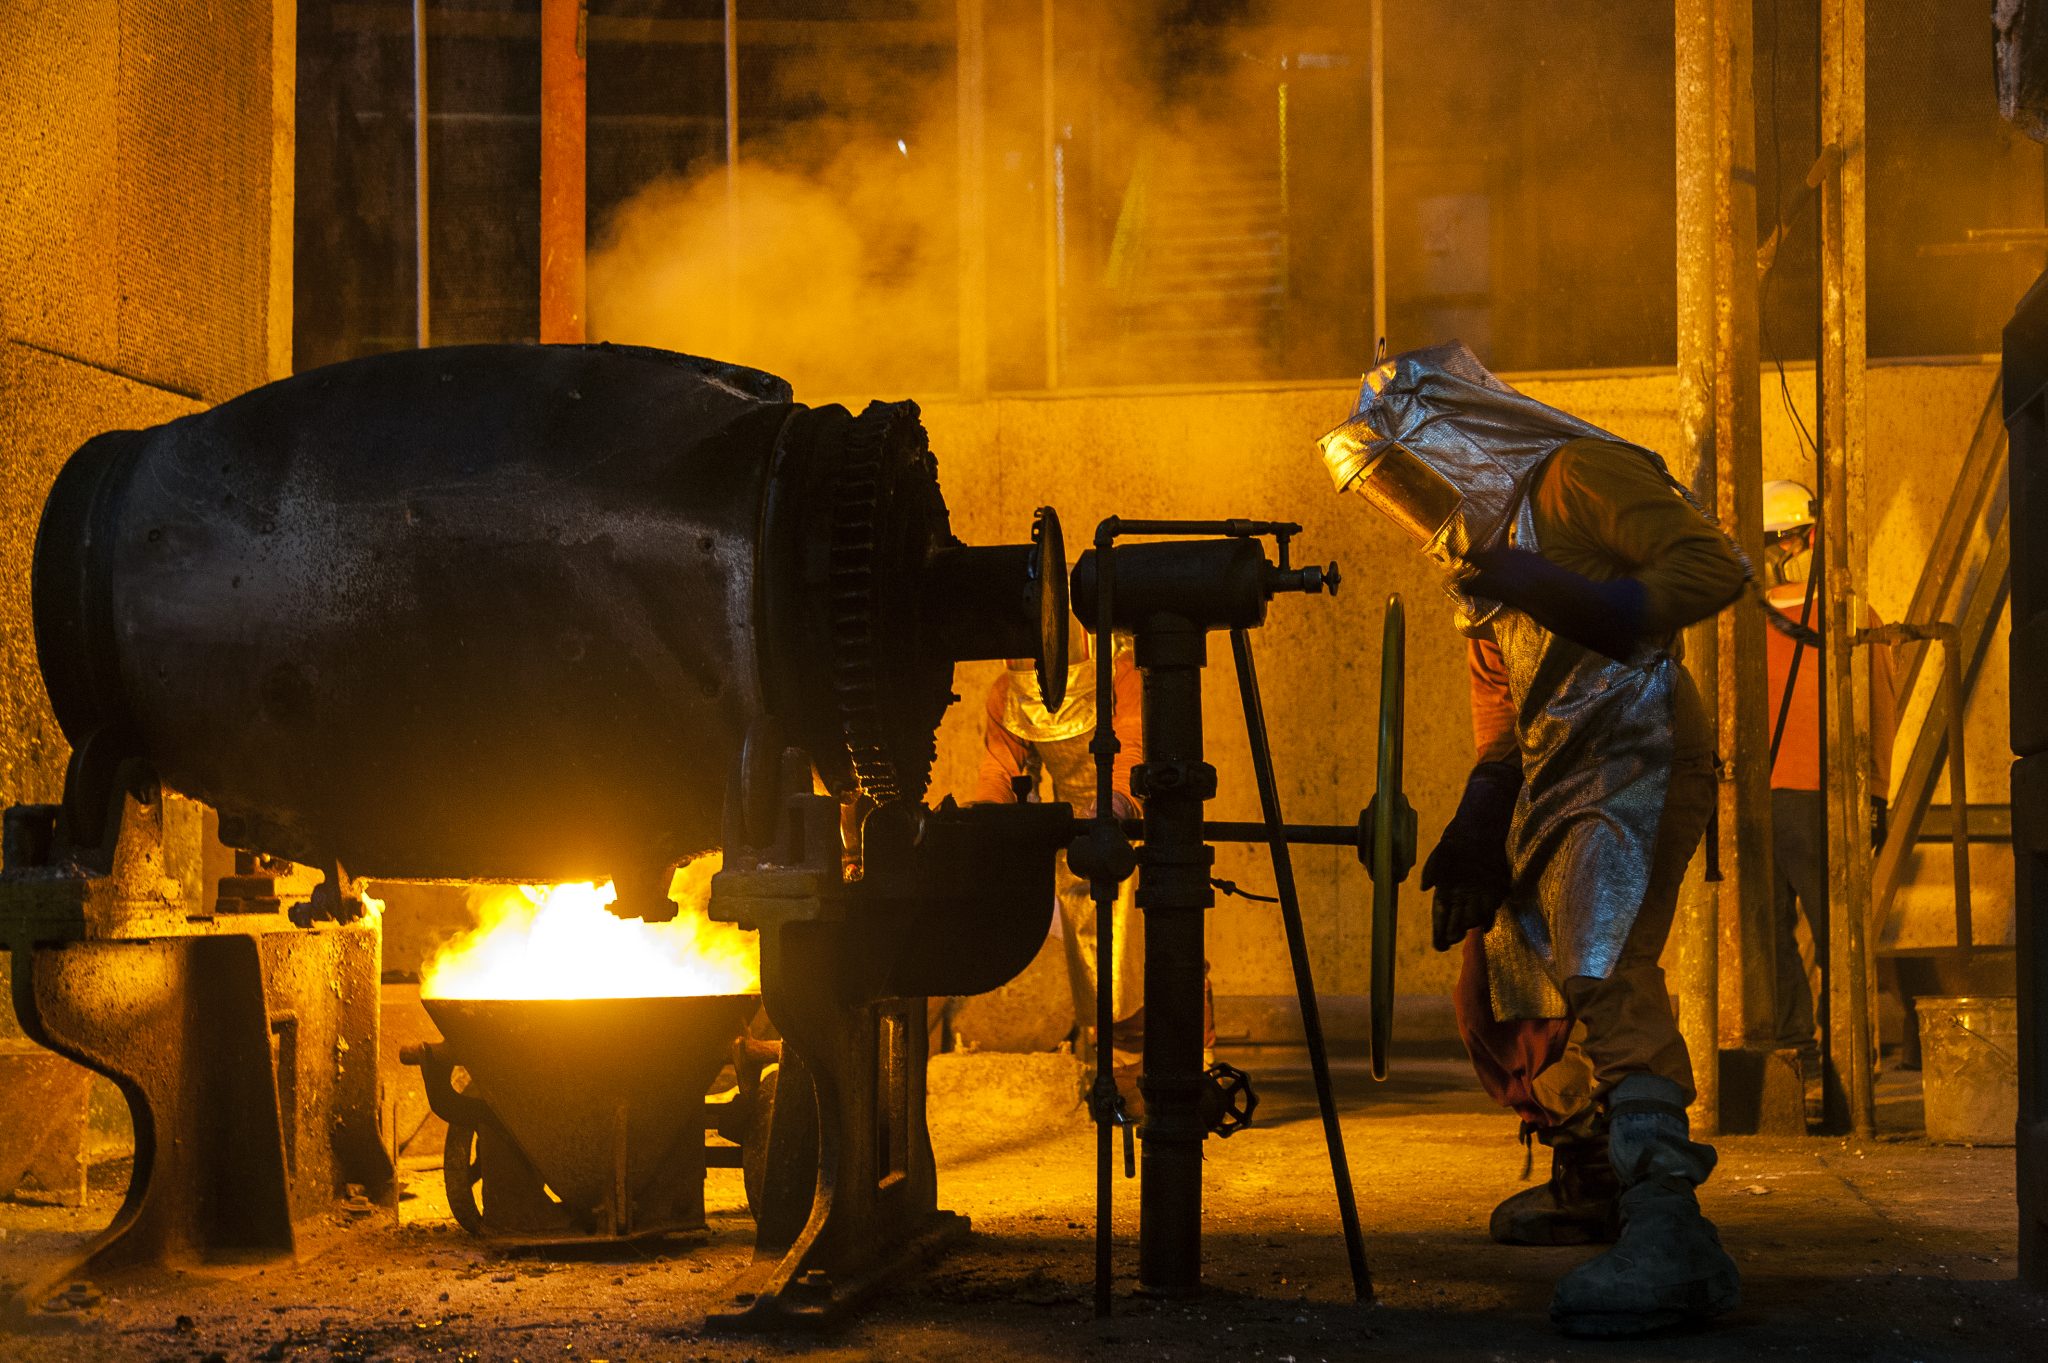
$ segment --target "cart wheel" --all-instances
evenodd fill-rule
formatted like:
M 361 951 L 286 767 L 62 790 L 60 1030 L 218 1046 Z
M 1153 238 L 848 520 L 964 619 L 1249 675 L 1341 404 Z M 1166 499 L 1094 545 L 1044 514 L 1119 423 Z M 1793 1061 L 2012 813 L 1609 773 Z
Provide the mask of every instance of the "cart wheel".
M 480 1146 L 475 1128 L 456 1122 L 449 1122 L 443 1153 L 443 1179 L 450 1210 L 456 1221 L 469 1233 L 480 1236 L 484 1233 L 480 1188 L 483 1176 Z

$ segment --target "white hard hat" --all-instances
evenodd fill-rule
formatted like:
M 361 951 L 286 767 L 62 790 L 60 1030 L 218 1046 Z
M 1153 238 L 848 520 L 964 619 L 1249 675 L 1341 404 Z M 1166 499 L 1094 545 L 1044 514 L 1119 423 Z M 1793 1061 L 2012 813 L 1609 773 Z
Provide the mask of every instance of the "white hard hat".
M 1789 480 L 1771 480 L 1763 486 L 1763 529 L 1767 534 L 1788 531 L 1814 524 L 1812 503 L 1813 495 L 1810 489 L 1798 482 Z

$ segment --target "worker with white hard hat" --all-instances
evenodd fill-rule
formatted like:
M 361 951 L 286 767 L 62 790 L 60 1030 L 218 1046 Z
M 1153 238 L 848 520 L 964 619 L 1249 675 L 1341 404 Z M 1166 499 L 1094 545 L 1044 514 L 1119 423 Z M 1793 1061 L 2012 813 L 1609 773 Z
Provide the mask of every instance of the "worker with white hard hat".
M 1773 913 L 1776 941 L 1775 1021 L 1778 1047 L 1797 1051 L 1805 1079 L 1809 1119 L 1819 1119 L 1822 1065 L 1814 975 L 1825 973 L 1829 939 L 1826 807 L 1821 791 L 1822 768 L 1820 658 L 1808 642 L 1820 629 L 1822 605 L 1811 570 L 1817 538 L 1812 491 L 1796 481 L 1776 480 L 1765 484 L 1763 504 L 1766 556 L 1773 582 L 1765 598 L 1781 617 L 1801 628 L 1767 631 L 1767 669 L 1772 722 Z M 1872 817 L 1873 844 L 1882 840 L 1898 709 L 1888 645 L 1856 650 L 1870 666 L 1871 734 L 1876 765 Z M 1813 966 L 1802 957 L 1797 928 L 1803 917 L 1813 947 Z M 1882 623 L 1874 611 L 1867 611 L 1867 625 Z

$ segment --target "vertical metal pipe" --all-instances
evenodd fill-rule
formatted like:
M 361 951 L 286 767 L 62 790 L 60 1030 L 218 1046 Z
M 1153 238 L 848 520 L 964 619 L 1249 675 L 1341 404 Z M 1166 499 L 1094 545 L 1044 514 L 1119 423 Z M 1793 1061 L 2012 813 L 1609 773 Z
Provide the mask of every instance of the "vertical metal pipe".
M 956 0 L 956 80 L 957 102 L 956 147 L 959 249 L 958 294 L 958 387 L 962 396 L 974 401 L 986 396 L 988 384 L 988 316 L 987 223 L 985 146 L 986 142 L 986 39 L 985 0 Z
M 269 219 L 266 308 L 266 380 L 288 378 L 293 371 L 296 214 L 296 167 L 298 48 L 297 0 L 271 0 Z
M 1387 335 L 1387 281 L 1385 227 L 1386 223 L 1384 101 L 1385 65 L 1383 41 L 1383 0 L 1370 0 L 1370 89 L 1369 93 L 1370 153 L 1372 333 L 1367 340 L 1374 352 Z
M 727 216 L 726 253 L 727 333 L 729 346 L 735 345 L 739 332 L 739 271 L 738 152 L 739 146 L 738 115 L 738 55 L 737 0 L 725 0 L 723 13 L 724 111 Z
M 1675 43 L 1677 230 L 1677 363 L 1679 442 L 1690 469 L 1693 489 L 1704 506 L 1714 504 L 1714 435 L 1713 336 L 1711 14 L 1704 0 L 1676 0 Z M 1719 937 L 1716 888 L 1691 874 L 1684 884 L 1674 931 L 1677 945 L 1676 978 L 1680 1028 L 1694 1062 L 1696 1095 L 1694 1123 L 1703 1133 L 1718 1128 L 1719 1068 L 1712 1060 L 1719 1048 Z M 1687 631 L 1685 643 L 1689 662 L 1709 714 L 1716 712 L 1717 668 L 1716 628 L 1710 623 Z
M 543 0 L 541 11 L 541 203 L 540 340 L 544 343 L 582 343 L 586 337 L 587 0 Z
M 1763 564 L 1760 306 L 1757 249 L 1755 126 L 1751 0 L 1715 0 L 1716 193 L 1716 512 L 1753 564 Z M 1773 924 L 1770 770 L 1758 756 L 1768 751 L 1771 718 L 1765 621 L 1761 609 L 1739 609 L 1719 615 L 1719 735 L 1729 775 L 1721 790 L 1722 845 L 1734 844 L 1733 873 L 1723 890 L 1733 903 L 1741 1004 L 1741 1038 L 1745 1045 L 1775 1046 L 1776 935 Z
M 429 198 L 429 154 L 427 85 L 426 0 L 413 0 L 413 87 L 416 263 L 416 344 L 423 348 L 430 344 Z
M 1044 334 L 1045 387 L 1049 390 L 1060 386 L 1060 292 L 1058 198 L 1059 172 L 1057 146 L 1055 35 L 1055 0 L 1041 0 L 1041 148 L 1042 152 L 1041 185 L 1045 325 Z
M 1212 856 L 1203 831 L 1203 804 L 1214 792 L 1214 771 L 1203 760 L 1202 682 L 1205 640 L 1198 630 L 1139 630 L 1135 658 L 1143 673 L 1144 772 L 1161 774 L 1157 782 L 1147 779 L 1144 813 L 1145 837 L 1136 899 L 1144 913 L 1146 1022 L 1142 1087 L 1146 1102 L 1140 1196 L 1140 1288 L 1166 1297 L 1188 1297 L 1200 1293 L 1203 1142 L 1208 1129 L 1202 1110 L 1206 909 L 1214 902 L 1209 880 Z
M 1681 439 L 1693 467 L 1694 487 L 1756 562 L 1761 560 L 1761 438 L 1750 15 L 1746 0 L 1675 0 L 1679 307 L 1677 346 Z M 1757 968 L 1758 953 L 1770 951 L 1768 769 L 1755 755 L 1768 750 L 1767 684 L 1761 616 L 1739 610 L 1691 632 L 1688 640 L 1706 708 L 1715 717 L 1718 750 L 1731 764 L 1732 779 L 1723 781 L 1717 809 L 1723 847 L 1734 844 L 1718 894 L 1700 881 L 1689 884 L 1679 920 L 1681 1021 L 1694 1059 L 1697 1124 L 1707 1131 L 1718 1126 L 1722 925 L 1732 927 L 1743 984 L 1742 1031 L 1757 1017 L 1756 987 L 1770 988 L 1770 971 Z
M 1863 0 L 1820 0 L 1820 100 L 1823 140 L 1842 153 L 1820 188 L 1822 345 L 1819 360 L 1824 597 L 1822 621 L 1827 693 L 1825 772 L 1828 788 L 1829 905 L 1831 918 L 1830 1055 L 1855 1134 L 1866 1137 L 1874 1133 L 1874 1039 L 1869 1022 L 1870 978 L 1866 927 L 1870 901 L 1868 691 L 1863 671 L 1852 664 L 1853 634 L 1865 615 L 1862 528 L 1865 427 L 1865 49 Z

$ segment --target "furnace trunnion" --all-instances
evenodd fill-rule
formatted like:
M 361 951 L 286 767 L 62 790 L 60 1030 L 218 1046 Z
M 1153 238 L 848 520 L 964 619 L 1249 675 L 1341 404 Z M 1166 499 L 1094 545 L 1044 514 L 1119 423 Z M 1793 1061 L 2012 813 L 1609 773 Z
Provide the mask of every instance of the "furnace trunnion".
M 965 1227 L 938 1208 L 924 1111 L 925 995 L 985 992 L 1021 972 L 1045 937 L 1053 907 L 1053 857 L 1074 831 L 1065 805 L 927 810 L 922 803 L 956 660 L 1031 656 L 1052 688 L 1064 679 L 1068 589 L 1057 518 L 1042 512 L 1027 543 L 976 549 L 954 539 L 915 405 L 809 408 L 773 375 L 669 352 L 605 346 L 473 346 L 374 356 L 275 382 L 198 416 L 88 441 L 58 476 L 38 531 L 32 599 L 41 668 L 73 754 L 61 804 L 7 810 L 0 938 L 12 951 L 15 1008 L 33 1038 L 115 1079 L 135 1116 L 138 1159 L 126 1205 L 72 1273 L 133 1263 L 290 1255 L 298 1222 L 345 1194 L 396 1197 L 376 1099 L 378 931 L 361 879 L 551 882 L 612 879 L 621 914 L 665 918 L 671 868 L 714 847 L 728 855 L 711 910 L 761 932 L 763 1004 L 785 1040 L 758 1199 L 758 1269 L 735 1295 L 735 1324 L 827 1320 L 890 1267 Z M 239 864 L 209 897 L 195 860 L 194 805 L 211 804 Z

